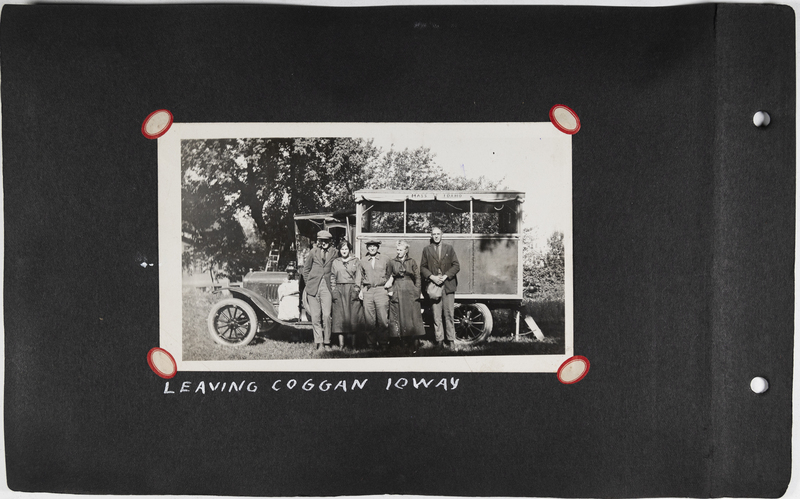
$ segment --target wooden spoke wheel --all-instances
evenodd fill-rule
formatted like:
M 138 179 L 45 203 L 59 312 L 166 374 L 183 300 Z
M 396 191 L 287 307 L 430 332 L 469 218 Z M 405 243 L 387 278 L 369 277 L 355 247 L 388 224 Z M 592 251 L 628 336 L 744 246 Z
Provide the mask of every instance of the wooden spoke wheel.
M 230 298 L 221 301 L 214 305 L 208 317 L 208 330 L 211 337 L 216 343 L 225 346 L 240 346 L 249 344 L 255 336 L 258 328 L 258 319 L 255 311 L 247 302 L 236 298 Z
M 476 344 L 486 340 L 492 331 L 493 325 L 493 321 L 490 310 L 485 304 L 479 303 L 456 303 L 454 311 L 454 319 L 456 335 L 456 342 L 463 344 Z

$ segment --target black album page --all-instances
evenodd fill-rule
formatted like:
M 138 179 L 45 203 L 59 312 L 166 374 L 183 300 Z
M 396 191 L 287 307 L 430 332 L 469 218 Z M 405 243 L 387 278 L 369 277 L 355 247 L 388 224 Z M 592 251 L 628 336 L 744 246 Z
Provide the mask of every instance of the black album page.
M 7 485 L 11 491 L 93 494 L 275 496 L 384 495 L 602 497 L 779 497 L 791 478 L 795 222 L 795 15 L 786 6 L 715 4 L 654 8 L 535 6 L 424 6 L 345 8 L 261 5 L 39 5 L 5 5 L 0 23 L 4 215 L 4 430 Z

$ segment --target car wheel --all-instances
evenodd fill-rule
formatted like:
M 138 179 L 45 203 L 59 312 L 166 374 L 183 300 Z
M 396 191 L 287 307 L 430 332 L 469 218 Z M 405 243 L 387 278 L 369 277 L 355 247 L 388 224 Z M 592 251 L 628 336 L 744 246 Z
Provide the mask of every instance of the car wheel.
M 257 316 L 253 308 L 243 300 L 235 298 L 229 298 L 215 304 L 208 316 L 208 330 L 211 337 L 216 343 L 226 346 L 240 346 L 249 344 L 256 335 L 258 324 Z

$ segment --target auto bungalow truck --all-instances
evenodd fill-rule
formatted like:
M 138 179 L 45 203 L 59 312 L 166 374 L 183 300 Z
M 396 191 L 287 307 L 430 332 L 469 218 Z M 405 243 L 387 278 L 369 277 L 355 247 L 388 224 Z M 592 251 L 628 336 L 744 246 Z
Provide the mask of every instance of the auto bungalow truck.
M 352 243 L 358 257 L 366 253 L 365 241 L 376 238 L 381 240 L 384 254 L 393 256 L 396 243 L 403 239 L 409 243 L 409 254 L 419 265 L 423 248 L 430 243 L 431 229 L 436 226 L 443 230 L 443 241 L 453 246 L 460 263 L 454 313 L 457 341 L 466 344 L 480 343 L 491 334 L 493 327 L 491 309 L 503 308 L 516 310 L 516 332 L 519 333 L 519 306 L 523 297 L 521 224 L 524 193 L 516 191 L 436 191 L 404 190 L 360 190 L 355 193 L 355 212 L 305 214 L 295 216 L 297 267 L 301 268 L 318 230 L 329 230 L 337 241 L 346 239 Z M 241 287 L 222 288 L 231 295 L 214 305 L 208 317 L 208 330 L 213 340 L 222 345 L 236 346 L 249 344 L 258 331 L 268 331 L 281 325 L 298 329 L 311 329 L 311 323 L 301 310 L 296 319 L 285 320 L 279 317 L 279 286 L 287 281 L 285 273 L 257 271 L 246 274 Z M 428 317 L 429 302 L 422 296 L 420 301 L 424 317 Z M 302 278 L 297 285 L 302 297 Z
M 423 248 L 430 243 L 431 229 L 436 226 L 442 230 L 444 242 L 453 246 L 460 264 L 454 314 L 457 341 L 464 343 L 479 343 L 491 335 L 493 324 L 490 308 L 511 308 L 517 310 L 523 297 L 521 224 L 524 193 L 516 191 L 474 191 L 360 190 L 355 193 L 356 209 L 356 251 L 359 256 L 366 252 L 365 242 L 373 238 L 379 239 L 386 254 L 393 254 L 396 243 L 402 239 L 409 243 L 409 255 L 420 263 Z M 519 327 L 519 313 L 515 316 L 517 332 Z

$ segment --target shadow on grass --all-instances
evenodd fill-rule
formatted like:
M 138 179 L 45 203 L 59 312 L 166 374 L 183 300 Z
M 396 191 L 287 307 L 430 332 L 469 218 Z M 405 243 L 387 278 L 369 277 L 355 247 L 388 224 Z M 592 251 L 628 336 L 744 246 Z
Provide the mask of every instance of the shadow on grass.
M 283 327 L 259 334 L 253 342 L 248 345 L 240 347 L 224 347 L 210 343 L 189 360 L 235 360 L 239 359 L 258 360 L 287 359 L 341 359 L 415 357 L 453 357 L 476 356 L 533 355 L 564 354 L 563 324 L 543 323 L 539 325 L 546 336 L 542 342 L 531 335 L 521 336 L 518 340 L 512 335 L 494 337 L 490 336 L 486 342 L 476 345 L 457 344 L 451 348 L 437 347 L 433 341 L 425 338 L 415 353 L 409 345 L 395 344 L 385 350 L 367 347 L 364 335 L 357 335 L 356 347 L 349 346 L 342 348 L 336 345 L 338 337 L 334 335 L 331 349 L 316 350 L 311 331 L 300 331 Z
M 280 326 L 272 328 L 268 332 L 258 333 L 254 340 L 249 345 L 258 345 L 270 340 L 292 343 L 313 343 L 313 332 L 310 330 L 295 329 L 290 327 Z
M 343 348 L 335 347 L 330 350 L 315 350 L 312 331 L 280 326 L 259 334 L 249 345 L 238 347 L 223 346 L 214 342 L 207 330 L 206 317 L 213 304 L 220 299 L 219 295 L 184 289 L 183 304 L 183 360 L 199 361 L 212 360 L 256 360 L 420 357 L 492 356 L 499 355 L 538 355 L 563 354 L 565 350 L 565 338 L 563 302 L 523 302 L 523 311 L 533 316 L 545 336 L 544 341 L 537 340 L 522 321 L 519 340 L 515 338 L 515 315 L 509 310 L 492 310 L 495 326 L 492 334 L 484 343 L 477 345 L 458 345 L 453 349 L 437 348 L 433 342 L 433 333 L 429 328 L 420 349 L 415 354 L 409 346 L 397 345 L 387 350 L 367 349 L 365 335 L 356 335 L 356 348 Z M 338 343 L 338 337 L 333 336 L 332 343 Z
M 420 348 L 414 353 L 411 347 L 403 345 L 393 346 L 384 351 L 371 349 L 353 349 L 349 348 L 341 349 L 336 348 L 316 354 L 314 358 L 377 358 L 404 357 L 449 357 L 515 355 L 537 355 L 564 354 L 564 342 L 553 339 L 541 341 L 524 337 L 514 341 L 513 337 L 490 338 L 487 342 L 477 345 L 457 345 L 452 348 L 442 348 L 427 340 L 423 340 Z

